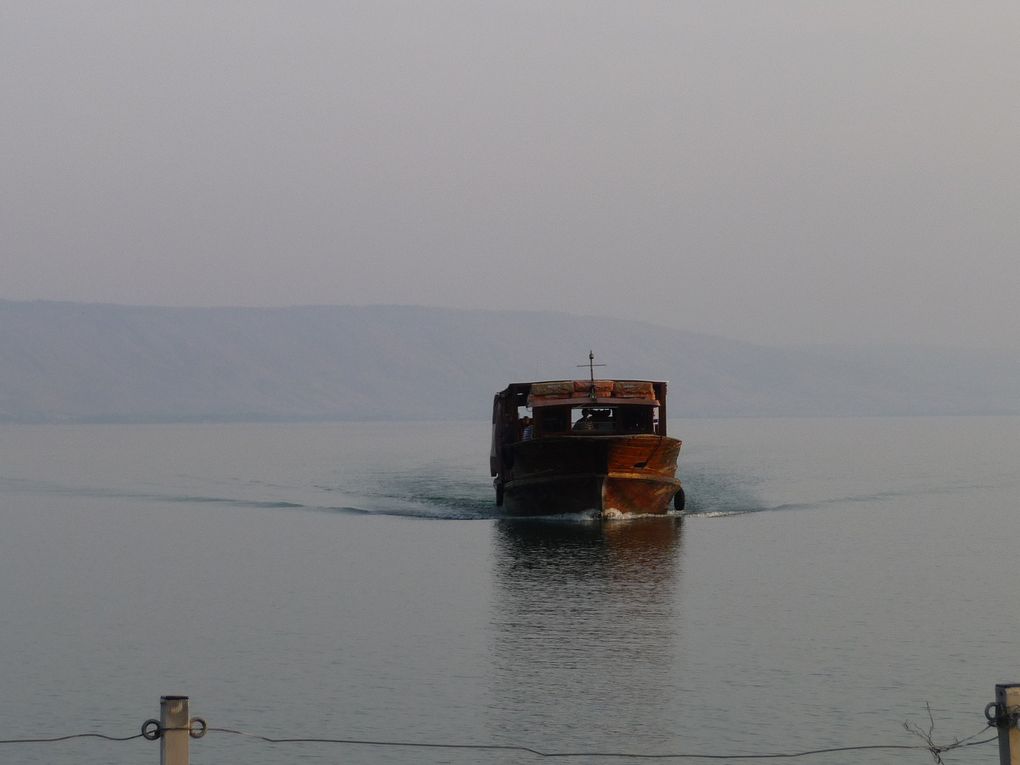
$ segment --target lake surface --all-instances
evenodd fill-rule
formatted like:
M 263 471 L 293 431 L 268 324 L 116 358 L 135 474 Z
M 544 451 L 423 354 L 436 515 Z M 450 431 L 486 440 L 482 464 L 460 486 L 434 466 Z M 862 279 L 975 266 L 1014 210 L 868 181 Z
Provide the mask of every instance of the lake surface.
M 1020 419 L 1016 418 L 676 420 L 669 429 L 685 441 L 681 464 L 689 516 L 625 521 L 510 521 L 497 516 L 487 469 L 488 423 L 414 423 L 292 425 L 0 426 L 0 668 L 0 739 L 96 732 L 128 737 L 158 711 L 160 695 L 184 694 L 209 725 L 270 736 L 519 745 L 555 752 L 754 754 L 873 744 L 922 744 L 902 728 L 905 720 L 927 729 L 930 702 L 939 742 L 979 733 L 996 684 L 1020 679 L 1020 617 L 1011 572 L 1020 532 Z M 530 763 L 544 760 L 525 752 L 398 748 L 331 744 L 275 744 L 212 731 L 191 745 L 192 763 Z M 0 744 L 3 763 L 157 763 L 158 743 L 79 740 L 46 744 Z M 930 763 L 921 750 L 840 753 L 798 758 L 809 763 Z M 994 743 L 946 754 L 948 763 L 997 763 Z M 556 761 L 621 763 L 635 760 L 581 757 Z

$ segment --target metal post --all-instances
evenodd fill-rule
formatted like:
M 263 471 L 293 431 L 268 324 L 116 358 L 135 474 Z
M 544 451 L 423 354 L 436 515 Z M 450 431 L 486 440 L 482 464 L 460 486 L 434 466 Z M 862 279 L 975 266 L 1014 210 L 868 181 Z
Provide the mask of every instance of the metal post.
M 1000 765 L 1020 765 L 1020 729 L 1016 726 L 1017 715 L 1020 711 L 1020 684 L 997 684 L 995 698 L 1000 719 L 998 726 L 998 734 Z
M 160 761 L 161 765 L 189 765 L 189 729 L 190 725 L 189 696 L 163 696 L 160 703 L 161 755 Z

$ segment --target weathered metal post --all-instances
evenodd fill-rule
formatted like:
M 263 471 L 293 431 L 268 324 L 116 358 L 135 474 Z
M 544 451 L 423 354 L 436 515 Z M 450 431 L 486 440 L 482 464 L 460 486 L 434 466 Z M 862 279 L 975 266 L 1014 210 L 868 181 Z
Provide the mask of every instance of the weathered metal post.
M 161 752 L 160 765 L 189 765 L 189 733 L 190 725 L 189 696 L 162 696 L 160 705 Z
M 1020 765 L 1020 730 L 1017 726 L 1017 720 L 1020 713 L 1020 684 L 997 684 L 995 697 L 998 720 L 998 737 L 1000 761 L 1000 765 Z

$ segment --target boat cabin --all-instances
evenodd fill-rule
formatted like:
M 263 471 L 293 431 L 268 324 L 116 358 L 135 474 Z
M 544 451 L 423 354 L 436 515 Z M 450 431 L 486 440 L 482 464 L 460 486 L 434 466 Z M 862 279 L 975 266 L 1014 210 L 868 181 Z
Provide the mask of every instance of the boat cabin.
M 514 383 L 495 395 L 493 410 L 493 433 L 490 466 L 492 476 L 500 474 L 505 447 L 523 441 L 565 436 L 596 437 L 646 434 L 666 436 L 666 382 L 657 381 L 623 380 L 569 380 L 525 383 Z

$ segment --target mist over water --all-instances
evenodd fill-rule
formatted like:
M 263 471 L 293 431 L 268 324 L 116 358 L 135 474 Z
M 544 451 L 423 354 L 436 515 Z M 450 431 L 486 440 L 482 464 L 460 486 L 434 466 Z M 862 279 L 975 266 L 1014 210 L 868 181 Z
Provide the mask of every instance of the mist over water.
M 902 729 L 904 719 L 927 725 L 926 701 L 936 713 L 936 739 L 978 731 L 994 685 L 1012 677 L 1014 615 L 995 606 L 1010 599 L 1009 582 L 989 574 L 1016 538 L 1020 420 L 1007 418 L 684 420 L 669 425 L 685 442 L 679 465 L 689 504 L 687 516 L 622 520 L 501 518 L 495 507 L 487 465 L 488 423 L 0 427 L 0 610 L 6 615 L 0 654 L 10 691 L 0 703 L 1 738 L 40 735 L 94 730 L 128 736 L 156 712 L 160 694 L 184 693 L 209 724 L 271 735 L 524 744 L 550 751 L 758 753 L 880 742 L 915 743 Z M 209 735 L 191 745 L 193 762 L 525 762 L 522 754 L 303 745 L 298 751 Z M 5 745 L 0 757 L 14 763 L 138 762 L 155 755 L 149 743 L 77 743 L 53 748 Z M 921 753 L 869 753 L 868 763 L 926 762 Z M 954 752 L 951 763 L 985 763 L 993 751 Z M 736 693 L 754 714 L 732 727 Z M 811 760 L 831 765 L 847 761 L 834 755 Z M 993 612 L 1002 629 L 984 630 Z

